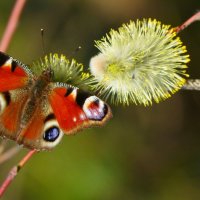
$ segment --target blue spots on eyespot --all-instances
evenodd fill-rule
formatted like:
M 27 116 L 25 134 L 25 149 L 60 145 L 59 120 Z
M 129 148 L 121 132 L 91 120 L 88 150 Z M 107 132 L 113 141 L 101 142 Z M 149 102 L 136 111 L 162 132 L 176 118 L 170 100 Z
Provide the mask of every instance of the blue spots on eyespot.
M 58 127 L 54 126 L 50 128 L 45 131 L 44 136 L 43 138 L 45 138 L 43 139 L 49 142 L 54 142 L 58 137 L 60 133 L 60 131 Z
M 91 115 L 90 119 L 96 121 L 102 121 L 105 116 L 107 115 L 108 111 L 108 107 L 105 103 L 102 109 L 100 107 L 97 111 L 93 111 Z

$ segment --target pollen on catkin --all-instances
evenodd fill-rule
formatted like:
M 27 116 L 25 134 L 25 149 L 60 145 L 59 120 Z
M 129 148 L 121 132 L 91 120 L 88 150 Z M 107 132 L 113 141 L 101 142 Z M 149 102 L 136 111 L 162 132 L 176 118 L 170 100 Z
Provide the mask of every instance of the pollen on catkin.
M 53 54 L 51 54 L 47 55 L 38 61 L 33 63 L 34 64 L 30 67 L 35 75 L 39 75 L 47 68 L 51 68 L 53 71 L 53 82 L 63 82 L 69 84 L 70 84 L 76 87 L 80 87 L 84 88 L 86 85 L 90 85 L 91 81 L 91 76 L 90 74 L 83 71 L 83 65 L 79 63 L 74 59 L 70 60 L 65 56 L 63 55 Z
M 190 61 L 189 56 L 179 37 L 171 30 L 169 25 L 164 25 L 160 22 L 156 20 L 147 19 L 132 21 L 128 24 L 124 24 L 117 30 L 112 30 L 104 37 L 100 41 L 95 41 L 95 45 L 99 50 L 101 52 L 90 60 L 90 70 L 96 81 L 92 88 L 96 90 L 106 98 L 110 97 L 112 102 L 117 104 L 120 103 L 126 105 L 133 103 L 138 104 L 142 104 L 146 106 L 152 104 L 153 100 L 157 103 L 169 97 L 183 86 L 185 79 L 188 75 L 186 73 L 186 64 Z

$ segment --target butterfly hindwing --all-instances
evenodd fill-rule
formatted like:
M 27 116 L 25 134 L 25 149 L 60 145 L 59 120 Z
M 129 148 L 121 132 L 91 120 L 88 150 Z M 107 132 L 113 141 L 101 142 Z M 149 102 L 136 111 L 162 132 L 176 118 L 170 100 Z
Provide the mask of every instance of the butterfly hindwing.
M 54 116 L 53 111 L 46 96 L 44 96 L 42 100 L 43 101 L 40 101 L 31 117 L 31 118 L 28 124 L 21 130 L 20 134 L 17 139 L 18 143 L 22 144 L 27 147 L 33 149 L 42 150 L 47 149 L 45 150 L 50 149 L 52 148 L 59 143 L 63 135 L 62 131 L 60 129 L 57 121 Z

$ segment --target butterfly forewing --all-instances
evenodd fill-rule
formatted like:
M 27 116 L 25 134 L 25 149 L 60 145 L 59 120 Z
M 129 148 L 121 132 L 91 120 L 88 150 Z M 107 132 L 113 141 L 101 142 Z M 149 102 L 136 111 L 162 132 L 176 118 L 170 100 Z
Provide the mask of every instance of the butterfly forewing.
M 12 139 L 16 139 L 16 135 L 19 129 L 20 125 L 20 119 L 23 107 L 24 104 L 28 97 L 28 92 L 26 86 L 27 88 L 28 83 L 31 79 L 31 75 L 28 71 L 26 67 L 24 65 L 5 54 L 1 52 L 0 53 L 0 135 L 8 137 Z
M 112 115 L 109 106 L 97 97 L 96 96 L 92 96 L 86 92 L 81 91 L 78 89 L 70 86 L 66 84 L 65 86 L 60 87 L 58 83 L 55 83 L 52 91 L 49 96 L 49 100 L 57 120 L 61 128 L 65 134 L 72 134 L 81 129 L 93 126 L 103 125 Z
M 7 55 L 1 52 L 0 53 L 0 92 L 3 92 L 16 89 L 26 87 L 24 86 L 28 84 L 28 82 L 32 77 L 33 76 L 31 72 L 28 68 L 28 67 L 24 65 L 18 61 Z

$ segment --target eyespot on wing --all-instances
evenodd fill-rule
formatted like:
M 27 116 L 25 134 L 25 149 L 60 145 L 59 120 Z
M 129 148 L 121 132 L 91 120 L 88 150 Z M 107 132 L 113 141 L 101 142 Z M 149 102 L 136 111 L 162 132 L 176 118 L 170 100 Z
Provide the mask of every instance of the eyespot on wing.
M 101 126 L 110 119 L 112 115 L 110 107 L 96 96 L 92 96 L 86 92 L 80 91 L 76 88 L 73 88 L 73 90 L 66 85 L 65 87 L 55 87 L 49 96 L 49 100 L 59 125 L 65 134 L 72 134 L 84 128 L 87 128 L 93 126 Z M 71 93 L 68 92 L 70 89 Z

